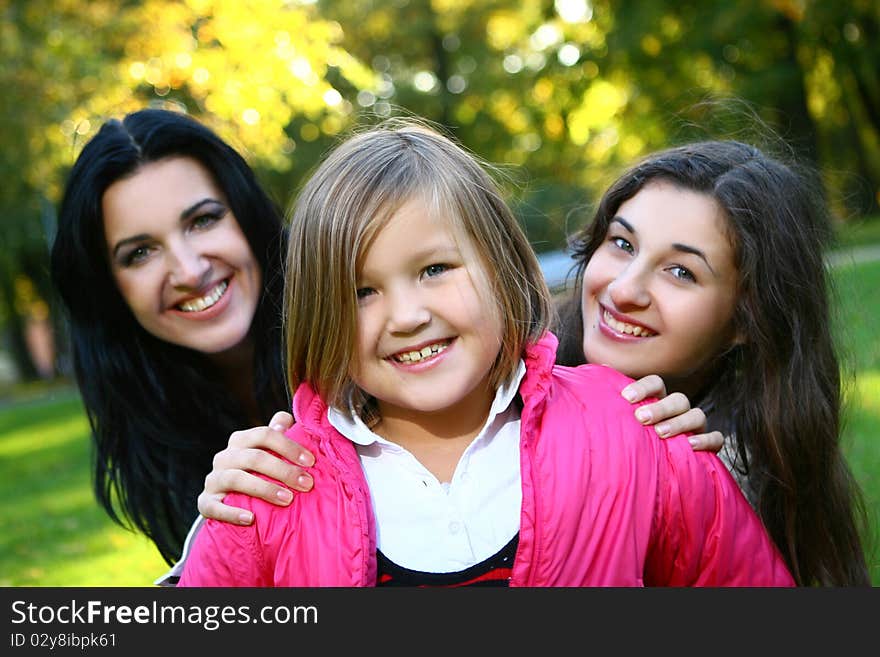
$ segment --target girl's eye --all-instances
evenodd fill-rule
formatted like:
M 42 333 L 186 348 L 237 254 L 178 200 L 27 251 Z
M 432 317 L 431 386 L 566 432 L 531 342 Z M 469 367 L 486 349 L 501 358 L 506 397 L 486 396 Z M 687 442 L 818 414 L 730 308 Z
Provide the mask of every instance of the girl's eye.
M 628 253 L 633 253 L 634 251 L 633 247 L 629 241 L 622 237 L 611 237 L 610 242 L 620 249 Z
M 451 266 L 444 264 L 433 264 L 428 266 L 424 270 L 424 274 L 428 277 L 434 277 L 439 275 L 449 270 Z
M 139 246 L 127 252 L 122 258 L 122 265 L 125 267 L 130 267 L 139 264 L 148 258 L 151 252 L 150 246 Z
M 375 289 L 368 287 L 364 287 L 356 289 L 356 294 L 358 301 L 360 301 L 375 293 Z
M 679 265 L 676 265 L 669 268 L 669 270 L 675 278 L 682 280 L 691 282 L 695 282 L 696 279 L 692 272 L 686 268 Z

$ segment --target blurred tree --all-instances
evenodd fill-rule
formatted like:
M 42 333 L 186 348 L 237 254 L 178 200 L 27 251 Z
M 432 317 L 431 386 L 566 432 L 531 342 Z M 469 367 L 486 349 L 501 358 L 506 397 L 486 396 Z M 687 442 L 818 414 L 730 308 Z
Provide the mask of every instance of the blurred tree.
M 877 113 L 877 40 L 867 41 L 877 28 L 877 4 L 866 0 L 849 3 L 791 0 L 754 0 L 737 4 L 719 0 L 659 0 L 649 3 L 626 0 L 526 0 L 517 3 L 490 0 L 319 0 L 320 11 L 343 26 L 345 48 L 371 64 L 382 80 L 378 94 L 362 93 L 353 101 L 376 116 L 412 111 L 447 126 L 470 148 L 490 160 L 521 166 L 520 211 L 538 248 L 559 246 L 563 235 L 583 220 L 570 212 L 580 200 L 594 199 L 612 175 L 638 155 L 682 139 L 712 136 L 740 137 L 779 147 L 773 135 L 753 119 L 757 116 L 803 156 L 823 169 L 839 214 L 846 216 L 854 198 L 834 171 L 852 170 L 873 199 L 880 179 L 875 173 L 878 130 L 872 119 Z M 837 95 L 844 100 L 832 110 L 818 111 L 823 99 Z M 872 210 L 863 193 L 856 213 Z M 841 142 L 856 145 L 851 154 L 839 154 Z M 706 103 L 709 98 L 747 101 Z
M 0 97 L 0 175 L 5 182 L 0 188 L 0 239 L 4 247 L 0 253 L 0 317 L 4 318 L 9 346 L 20 373 L 26 378 L 36 376 L 36 370 L 26 346 L 25 329 L 27 322 L 45 312 L 45 301 L 51 294 L 46 262 L 51 229 L 52 203 L 57 195 L 61 163 L 70 157 L 70 143 L 84 125 L 72 126 L 64 140 L 60 129 L 71 109 L 97 91 L 104 83 L 102 79 L 116 52 L 114 32 L 106 28 L 105 21 L 115 10 L 116 3 L 97 1 L 84 5 L 72 2 L 26 2 L 22 0 L 5 0 L 0 6 L 0 79 L 4 92 Z
M 807 2 L 802 23 L 801 55 L 808 72 L 809 104 L 811 112 L 816 119 L 821 140 L 821 154 L 826 176 L 847 200 L 851 212 L 858 215 L 880 212 L 880 4 L 872 0 L 855 0 L 848 2 Z

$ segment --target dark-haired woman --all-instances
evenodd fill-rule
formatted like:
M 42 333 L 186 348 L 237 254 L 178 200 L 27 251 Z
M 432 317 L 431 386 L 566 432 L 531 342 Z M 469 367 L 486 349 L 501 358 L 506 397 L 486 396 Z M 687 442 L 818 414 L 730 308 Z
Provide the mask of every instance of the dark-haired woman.
M 61 205 L 51 260 L 53 280 L 68 313 L 73 365 L 95 441 L 94 484 L 98 500 L 111 517 L 146 533 L 169 563 L 178 557 L 196 513 L 196 502 L 213 457 L 235 429 L 263 423 L 276 409 L 289 407 L 281 370 L 279 305 L 282 287 L 283 228 L 280 212 L 259 185 L 245 159 L 207 127 L 182 113 L 145 109 L 106 123 L 83 149 L 71 171 Z

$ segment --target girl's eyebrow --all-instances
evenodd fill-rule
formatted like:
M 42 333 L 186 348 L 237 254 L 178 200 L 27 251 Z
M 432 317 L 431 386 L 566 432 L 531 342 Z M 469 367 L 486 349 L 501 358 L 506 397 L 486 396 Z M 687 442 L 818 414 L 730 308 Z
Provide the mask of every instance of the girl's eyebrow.
M 218 204 L 222 205 L 222 201 L 209 197 L 200 200 L 181 211 L 179 217 L 181 221 L 185 220 L 196 212 L 205 205 L 210 204 Z M 119 249 L 131 243 L 139 243 L 150 239 L 151 235 L 144 233 L 125 238 L 116 243 L 112 251 L 113 258 L 117 256 Z
M 615 222 L 620 224 L 627 230 L 631 233 L 636 234 L 638 233 L 633 226 L 621 216 L 615 216 L 611 219 L 610 223 L 615 223 Z
M 674 250 L 694 255 L 702 259 L 713 275 L 717 276 L 717 273 L 709 262 L 704 252 L 696 247 L 676 242 L 671 245 Z M 620 223 L 626 230 L 635 235 L 638 234 L 636 230 L 630 223 L 620 216 L 615 216 L 610 223 Z
M 713 275 L 717 276 L 717 274 L 709 262 L 704 252 L 694 247 L 685 244 L 677 243 L 673 243 L 672 247 L 679 251 L 695 255 L 702 259 Z

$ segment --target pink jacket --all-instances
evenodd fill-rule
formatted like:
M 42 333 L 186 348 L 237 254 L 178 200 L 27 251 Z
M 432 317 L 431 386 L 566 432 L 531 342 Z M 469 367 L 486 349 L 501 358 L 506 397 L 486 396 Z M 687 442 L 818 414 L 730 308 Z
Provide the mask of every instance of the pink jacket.
M 589 365 L 573 368 L 554 366 L 556 338 L 549 334 L 525 353 L 527 372 L 518 390 L 524 403 L 521 418 L 522 509 L 518 546 L 510 586 L 641 586 L 645 585 L 792 586 L 793 580 L 762 524 L 717 456 L 692 450 L 685 437 L 662 440 L 634 419 L 632 407 L 618 392 L 632 380 L 609 368 Z M 208 519 L 197 537 L 178 586 L 374 586 L 377 573 L 375 521 L 365 478 L 353 444 L 328 423 L 325 404 L 307 384 L 296 391 L 293 407 L 297 422 L 287 434 L 316 454 L 313 491 L 296 495 L 288 508 L 280 507 L 240 494 L 230 494 L 226 503 L 254 511 L 255 522 L 247 528 Z

